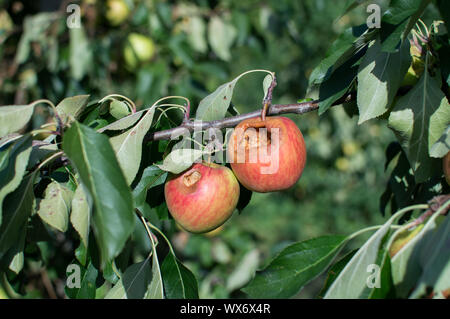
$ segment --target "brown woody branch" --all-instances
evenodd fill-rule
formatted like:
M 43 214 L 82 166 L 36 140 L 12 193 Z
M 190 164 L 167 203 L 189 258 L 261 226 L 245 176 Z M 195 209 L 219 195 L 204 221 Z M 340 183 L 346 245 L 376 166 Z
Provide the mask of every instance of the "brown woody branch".
M 145 139 L 146 141 L 167 140 L 178 137 L 187 131 L 192 132 L 195 130 L 206 130 L 212 128 L 221 129 L 234 127 L 244 120 L 261 116 L 261 110 L 257 110 L 252 112 L 225 118 L 225 119 L 206 122 L 195 122 L 191 121 L 182 123 L 180 126 L 165 130 L 149 133 Z M 314 101 L 291 104 L 272 104 L 266 113 L 269 115 L 292 114 L 303 114 L 317 110 L 319 106 L 319 100 L 314 100 Z M 333 106 L 352 101 L 356 99 L 356 93 L 352 92 L 344 96 L 335 102 Z

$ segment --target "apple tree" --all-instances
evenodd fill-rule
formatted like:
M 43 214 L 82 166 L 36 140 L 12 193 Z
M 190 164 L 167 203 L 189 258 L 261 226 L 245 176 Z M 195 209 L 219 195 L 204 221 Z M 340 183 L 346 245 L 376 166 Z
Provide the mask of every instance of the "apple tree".
M 43 98 L 27 104 L 0 106 L 0 284 L 10 297 L 20 297 L 22 271 L 28 258 L 31 265 L 46 258 L 47 242 L 54 241 L 58 254 L 70 256 L 72 262 L 67 266 L 63 293 L 70 298 L 96 298 L 101 287 L 103 298 L 199 298 L 199 289 L 196 277 L 177 255 L 171 235 L 181 228 L 200 232 L 211 231 L 223 224 L 233 212 L 245 214 L 245 208 L 252 199 L 252 192 L 278 191 L 290 187 L 308 167 L 307 150 L 295 154 L 302 143 L 291 143 L 295 136 L 280 145 L 283 151 L 280 164 L 289 162 L 289 168 L 273 180 L 283 186 L 270 188 L 271 178 L 251 180 L 254 176 L 229 164 L 225 158 L 233 135 L 233 128 L 250 119 L 260 118 L 256 128 L 265 128 L 270 119 L 290 114 L 300 117 L 313 111 L 326 118 L 331 108 L 342 108 L 363 127 L 369 121 L 378 121 L 393 131 L 397 139 L 386 148 L 384 166 L 390 176 L 379 203 L 385 218 L 383 225 L 371 225 L 350 234 L 325 233 L 321 236 L 290 244 L 268 261 L 238 288 L 246 296 L 253 298 L 291 298 L 320 274 L 327 273 L 319 298 L 448 298 L 450 289 L 450 241 L 449 193 L 450 171 L 449 41 L 450 7 L 447 1 L 433 1 L 442 18 L 427 25 L 421 20 L 422 12 L 431 5 L 429 0 L 392 0 L 381 16 L 379 27 L 364 24 L 350 28 L 341 33 L 309 76 L 309 95 L 289 104 L 275 104 L 276 88 L 284 83 L 277 75 L 277 70 L 248 70 L 222 84 L 201 100 L 192 113 L 190 100 L 181 94 L 154 96 L 140 109 L 130 97 L 113 93 L 95 100 L 88 94 L 71 96 L 55 102 Z M 261 106 L 250 113 L 239 113 L 233 103 L 233 93 L 244 78 L 250 78 L 257 73 L 265 74 L 259 90 L 264 94 Z M 144 40 L 143 50 L 130 48 L 141 36 L 133 33 L 125 50 L 128 69 L 136 68 L 140 60 L 153 58 L 154 42 Z M 222 172 L 204 187 L 209 193 L 177 203 L 203 181 L 210 170 L 191 170 L 202 162 Z M 52 121 L 35 128 L 30 125 L 35 115 L 43 110 L 50 111 Z M 371 236 L 358 248 L 343 254 L 346 244 L 363 234 Z M 136 263 L 132 257 L 132 247 L 143 247 L 147 257 Z M 229 48 L 213 40 L 211 44 L 226 62 Z M 89 57 L 85 56 L 87 62 L 72 69 L 77 78 L 89 71 Z M 212 29 L 229 34 L 223 21 L 213 18 Z M 32 48 L 31 38 L 22 38 L 22 53 Z M 345 13 L 361 5 L 361 1 L 348 1 Z M 111 18 L 112 24 L 120 24 L 123 12 Z M 75 29 L 71 29 L 80 42 L 86 36 Z M 75 245 L 65 245 L 64 236 L 74 239 Z M 285 183 L 292 171 L 295 180 Z M 189 56 L 181 54 L 179 60 L 190 60 Z M 204 227 L 195 228 L 205 220 L 209 223 Z M 25 28 L 34 29 L 32 21 Z M 202 218 L 193 224 L 191 218 Z M 302 169 L 290 170 L 297 165 Z

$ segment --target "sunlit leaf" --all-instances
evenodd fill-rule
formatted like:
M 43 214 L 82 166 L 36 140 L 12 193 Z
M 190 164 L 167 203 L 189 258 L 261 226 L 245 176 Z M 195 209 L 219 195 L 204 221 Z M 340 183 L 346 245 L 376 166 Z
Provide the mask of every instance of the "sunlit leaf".
M 71 223 L 75 229 L 79 234 L 85 246 L 88 247 L 89 230 L 90 226 L 91 212 L 91 207 L 82 185 L 79 185 L 76 190 L 73 197 L 71 205 L 72 210 L 70 215 L 70 219 Z
M 195 149 L 176 149 L 166 156 L 162 164 L 160 165 L 156 164 L 160 169 L 166 171 L 171 172 L 176 174 L 180 173 L 188 168 L 197 160 L 203 155 L 203 151 Z
M 120 135 L 110 138 L 111 144 L 116 154 L 119 164 L 123 171 L 128 184 L 131 184 L 135 177 L 139 169 L 141 161 L 142 153 L 143 140 L 152 123 L 155 110 L 154 106 L 145 113 L 145 114 L 136 125 Z
M 69 218 L 69 215 L 73 193 L 72 191 L 55 181 L 52 181 L 47 187 L 45 191 L 44 199 L 40 200 L 39 207 L 37 212 L 42 220 L 59 231 L 64 232 L 67 230 Z
M 358 74 L 358 80 L 357 101 L 360 115 L 358 125 L 368 120 L 376 117 L 386 112 L 391 104 L 404 77 L 411 62 L 411 57 L 409 51 L 409 41 L 404 41 L 402 47 L 398 52 L 390 53 L 382 52 L 380 41 L 376 39 L 369 47 L 359 67 Z
M 30 104 L 26 105 L 18 105 L 0 106 L 0 137 L 3 137 L 9 134 L 17 131 L 24 127 L 30 120 L 33 114 L 34 110 L 34 104 Z
M 389 127 L 393 130 L 406 153 L 414 173 L 417 182 L 422 182 L 428 179 L 432 174 L 434 168 L 429 156 L 429 152 L 434 144 L 442 135 L 447 127 L 450 123 L 450 106 L 446 98 L 442 92 L 436 79 L 431 77 L 426 70 L 417 84 L 405 96 L 401 97 L 394 107 L 389 117 Z

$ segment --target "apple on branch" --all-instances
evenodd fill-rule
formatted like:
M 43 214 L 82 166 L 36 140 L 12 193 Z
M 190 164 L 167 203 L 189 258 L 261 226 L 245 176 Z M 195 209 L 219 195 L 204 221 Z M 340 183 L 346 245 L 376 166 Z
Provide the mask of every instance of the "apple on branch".
M 195 164 L 189 169 L 179 174 L 171 176 L 165 184 L 165 196 L 168 209 L 175 221 L 187 231 L 195 233 L 204 233 L 215 229 L 222 225 L 232 214 L 237 205 L 240 193 L 239 183 L 231 170 L 227 167 L 212 163 L 208 163 L 204 162 Z
M 301 176 L 306 163 L 306 148 L 302 133 L 293 121 L 285 117 L 265 117 L 264 121 L 260 117 L 245 120 L 238 124 L 230 137 L 229 145 L 227 149 L 232 169 L 239 181 L 249 190 L 259 192 L 266 192 L 279 191 L 289 188 L 295 184 Z

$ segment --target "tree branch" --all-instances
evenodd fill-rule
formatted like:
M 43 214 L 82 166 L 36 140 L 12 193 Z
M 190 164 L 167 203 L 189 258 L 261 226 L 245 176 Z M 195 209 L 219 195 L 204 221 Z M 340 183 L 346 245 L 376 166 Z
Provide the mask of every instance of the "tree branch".
M 180 136 L 187 131 L 192 132 L 195 130 L 206 130 L 210 128 L 221 129 L 234 127 L 244 120 L 261 116 L 261 110 L 257 110 L 252 112 L 225 118 L 225 119 L 206 122 L 195 122 L 191 121 L 182 123 L 180 126 L 174 128 L 150 133 L 146 136 L 145 141 L 170 140 L 171 138 Z M 303 114 L 317 110 L 319 106 L 319 100 L 313 100 L 315 101 L 291 104 L 275 104 L 271 105 L 267 112 L 268 115 L 293 114 Z M 333 106 L 352 101 L 356 99 L 356 92 L 352 92 L 344 96 L 335 102 Z

